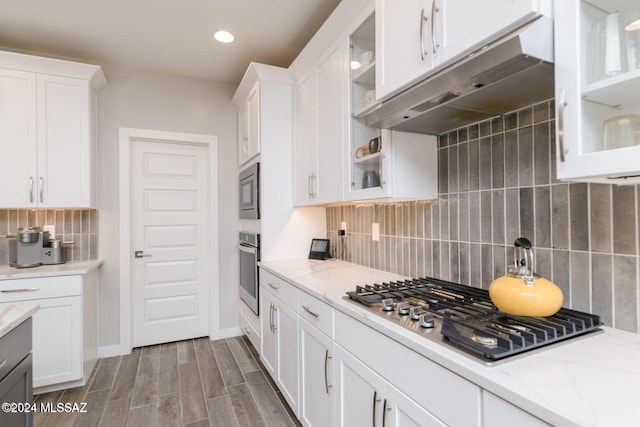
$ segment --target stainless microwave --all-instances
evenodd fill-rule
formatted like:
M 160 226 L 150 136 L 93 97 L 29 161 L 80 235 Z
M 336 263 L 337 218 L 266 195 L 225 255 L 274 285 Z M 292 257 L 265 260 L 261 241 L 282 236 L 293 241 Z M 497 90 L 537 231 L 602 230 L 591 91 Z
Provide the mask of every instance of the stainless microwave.
M 240 203 L 239 208 L 240 212 L 239 217 L 242 219 L 260 219 L 260 181 L 259 177 L 260 163 L 257 162 L 240 172 L 239 179 L 239 197 Z

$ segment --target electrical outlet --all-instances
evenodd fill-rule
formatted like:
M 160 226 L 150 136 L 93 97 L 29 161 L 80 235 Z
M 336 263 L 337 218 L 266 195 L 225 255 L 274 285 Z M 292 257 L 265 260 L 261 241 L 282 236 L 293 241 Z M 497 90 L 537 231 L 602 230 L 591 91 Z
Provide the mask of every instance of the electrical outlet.
M 43 225 L 43 231 L 49 231 L 50 235 L 51 239 L 55 238 L 55 232 L 56 226 L 54 225 Z
M 379 223 L 372 223 L 372 240 L 375 241 L 379 241 L 380 239 L 380 234 Z

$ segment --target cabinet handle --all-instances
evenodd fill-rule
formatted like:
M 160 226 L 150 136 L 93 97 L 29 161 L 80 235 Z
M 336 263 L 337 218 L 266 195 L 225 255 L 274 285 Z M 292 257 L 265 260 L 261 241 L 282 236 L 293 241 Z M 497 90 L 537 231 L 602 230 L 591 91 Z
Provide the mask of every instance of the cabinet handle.
M 421 60 L 424 61 L 425 57 L 428 53 L 425 49 L 424 44 L 424 24 L 428 21 L 428 17 L 425 14 L 425 10 L 423 7 L 421 11 L 420 22 L 420 29 L 419 33 L 420 37 L 420 50 Z
M 328 360 L 332 358 L 329 354 L 328 350 L 326 350 L 325 357 L 325 367 L 324 365 L 325 371 L 324 370 L 325 378 L 325 386 L 326 394 L 329 394 L 329 388 L 333 386 L 329 384 L 328 383 Z
M 376 427 L 376 416 L 375 418 L 376 412 L 376 407 L 377 403 L 380 399 L 377 398 L 377 392 L 378 391 L 374 390 L 373 398 L 372 421 L 372 426 L 375 427 Z
M 308 195 L 310 199 L 312 197 L 311 192 L 311 174 L 309 174 L 308 179 Z
M 315 191 L 314 184 L 315 174 L 313 173 L 311 173 L 309 179 L 309 194 L 310 198 L 314 198 L 315 196 Z
M 273 305 L 274 304 L 270 303 L 270 331 L 273 332 Z
M 243 330 L 244 330 L 246 335 L 248 336 L 252 332 L 250 328 L 245 326 L 244 328 L 243 326 Z
M 386 425 L 386 412 L 391 409 L 391 407 L 387 407 L 387 400 L 385 397 L 383 405 L 382 423 L 382 427 L 385 427 Z
M 268 282 L 268 284 L 272 289 L 277 290 L 279 289 L 279 286 L 277 286 L 270 282 Z
M 40 203 L 43 203 L 43 177 L 40 177 L 39 180 L 39 193 Z
M 558 145 L 560 158 L 560 162 L 564 163 L 565 161 L 564 134 L 564 116 L 565 108 L 567 104 L 565 97 L 565 90 L 561 88 L 559 92 L 558 115 Z
M 303 309 L 311 315 L 317 318 L 319 317 L 319 313 L 316 313 L 311 310 L 308 306 L 303 305 Z
M 4 359 L 0 364 L 0 369 L 7 363 L 7 359 Z
M 278 308 L 274 304 L 273 309 L 274 318 L 273 323 L 273 334 L 274 332 L 274 335 L 277 330 L 277 324 L 275 323 L 277 319 L 275 316 L 276 315 Z
M 34 292 L 39 291 L 39 288 L 19 288 L 15 289 L 11 289 L 5 290 L 0 291 L 2 293 L 13 293 L 30 292 Z
M 33 184 L 34 184 L 32 175 L 29 178 L 29 191 L 30 203 L 34 203 Z
M 439 12 L 439 8 L 436 5 L 436 0 L 432 0 L 431 15 L 431 33 L 433 52 L 435 54 L 440 45 L 436 42 L 435 35 L 435 27 L 434 18 L 435 14 Z
M 310 196 L 311 198 L 315 198 L 317 195 L 316 191 L 317 181 L 317 177 L 314 172 L 310 176 Z

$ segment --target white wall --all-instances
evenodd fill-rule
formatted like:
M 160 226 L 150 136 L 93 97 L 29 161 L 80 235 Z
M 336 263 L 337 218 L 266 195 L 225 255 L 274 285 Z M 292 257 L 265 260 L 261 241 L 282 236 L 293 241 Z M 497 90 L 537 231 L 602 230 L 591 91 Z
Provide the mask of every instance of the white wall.
M 238 303 L 237 232 L 239 228 L 238 214 L 237 167 L 237 118 L 235 108 L 230 101 L 237 85 L 223 84 L 159 73 L 134 70 L 113 66 L 103 66 L 109 84 L 98 94 L 98 177 L 99 255 L 104 261 L 100 274 L 99 301 L 99 347 L 119 345 L 120 309 L 119 281 L 118 158 L 119 128 L 124 127 L 217 135 L 219 147 L 218 179 L 219 183 L 219 200 L 220 312 L 211 314 L 220 317 L 220 329 L 232 328 L 238 325 Z

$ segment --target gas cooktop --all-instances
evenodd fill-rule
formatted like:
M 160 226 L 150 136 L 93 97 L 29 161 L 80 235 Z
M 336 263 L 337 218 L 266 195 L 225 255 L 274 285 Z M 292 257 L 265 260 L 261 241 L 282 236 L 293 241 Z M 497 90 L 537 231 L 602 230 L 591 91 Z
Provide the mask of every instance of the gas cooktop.
M 599 316 L 564 308 L 554 315 L 547 317 L 524 317 L 501 312 L 491 302 L 488 291 L 437 279 L 426 277 L 418 279 L 362 286 L 357 286 L 354 291 L 347 292 L 345 299 L 366 307 L 370 310 L 427 338 L 441 340 L 481 359 L 489 364 L 512 356 L 588 334 L 600 332 L 601 321 Z

